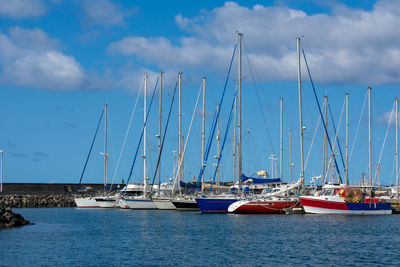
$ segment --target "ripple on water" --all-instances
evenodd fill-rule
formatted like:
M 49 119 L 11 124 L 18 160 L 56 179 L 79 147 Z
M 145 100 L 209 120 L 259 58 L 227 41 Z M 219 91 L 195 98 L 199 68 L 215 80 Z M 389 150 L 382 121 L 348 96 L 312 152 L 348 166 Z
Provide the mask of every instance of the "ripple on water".
M 2 245 L 0 252 L 0 265 L 5 266 L 67 265 L 78 266 L 160 265 L 216 266 L 227 265 L 269 266 L 306 265 L 339 265 L 364 266 L 387 265 L 400 266 L 400 259 L 396 248 L 400 237 L 400 221 L 398 216 L 335 216 L 307 215 L 245 215 L 223 214 L 203 214 L 196 212 L 117 210 L 109 209 L 86 209 L 64 208 L 60 209 L 18 209 L 19 213 L 37 224 L 30 226 L 0 231 L 0 241 Z

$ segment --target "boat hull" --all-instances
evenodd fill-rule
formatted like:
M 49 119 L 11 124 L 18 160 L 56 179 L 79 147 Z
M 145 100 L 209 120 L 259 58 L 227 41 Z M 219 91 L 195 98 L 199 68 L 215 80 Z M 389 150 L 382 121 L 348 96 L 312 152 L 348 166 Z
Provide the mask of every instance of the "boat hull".
M 158 209 L 161 210 L 176 210 L 176 207 L 175 207 L 170 199 L 153 199 L 153 202 Z
M 228 209 L 231 204 L 239 200 L 235 198 L 197 198 L 196 201 L 202 213 L 224 213 L 228 212 Z
M 196 200 L 192 199 L 185 199 L 181 200 L 173 200 L 172 203 L 178 211 L 198 211 L 200 210 Z
M 74 200 L 76 204 L 77 208 L 98 208 L 100 207 L 95 198 L 91 198 L 87 197 L 89 198 L 74 198 Z
M 284 213 L 286 208 L 296 207 L 300 206 L 300 202 L 293 200 L 257 200 L 253 201 L 247 200 L 243 200 L 235 202 L 229 206 L 228 211 L 229 212 L 241 214 L 279 214 Z
M 130 208 L 128 209 L 143 210 L 153 210 L 157 209 L 157 207 L 153 202 L 152 200 L 148 199 L 124 199 L 125 205 L 126 203 L 125 207 L 127 206 Z
M 392 213 L 392 208 L 390 203 L 379 202 L 361 203 L 352 203 L 344 201 L 339 199 L 335 200 L 328 199 L 320 197 L 305 196 L 299 198 L 303 206 L 306 213 L 323 214 L 337 214 L 360 215 L 383 215 Z
M 118 207 L 118 201 L 116 199 L 102 198 L 96 198 L 96 201 L 99 207 L 102 208 L 113 208 Z

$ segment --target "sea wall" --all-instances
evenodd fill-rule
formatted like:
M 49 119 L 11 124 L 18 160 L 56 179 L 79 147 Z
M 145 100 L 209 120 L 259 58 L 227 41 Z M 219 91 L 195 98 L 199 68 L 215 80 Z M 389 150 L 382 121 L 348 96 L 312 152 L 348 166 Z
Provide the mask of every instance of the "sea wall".
M 104 191 L 104 184 L 83 184 L 79 185 L 75 184 L 47 183 L 3 183 L 3 193 L 0 193 L 0 206 L 11 208 L 45 208 L 68 207 L 76 207 L 74 200 L 75 196 L 83 197 L 92 196 Z M 117 185 L 117 187 L 121 188 L 125 185 Z
M 17 194 L 4 194 L 0 196 L 0 201 L 5 207 L 16 208 L 45 208 L 68 207 L 76 207 L 74 200 L 74 195 L 70 194 L 56 195 L 51 194 L 45 195 L 47 194 L 35 195 L 29 194 L 25 195 Z
M 53 194 L 55 195 L 72 194 L 79 190 L 84 192 L 91 193 L 101 192 L 105 186 L 102 184 L 85 184 L 77 185 L 79 184 L 61 183 L 3 183 L 3 193 L 7 194 L 11 194 L 28 195 L 26 194 L 39 195 Z

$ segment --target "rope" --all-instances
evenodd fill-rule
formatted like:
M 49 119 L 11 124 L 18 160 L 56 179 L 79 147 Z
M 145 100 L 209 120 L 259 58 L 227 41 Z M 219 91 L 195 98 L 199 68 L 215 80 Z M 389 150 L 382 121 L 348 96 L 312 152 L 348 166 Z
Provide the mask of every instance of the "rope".
M 322 117 L 318 116 L 318 121 L 315 129 L 314 132 L 312 140 L 307 156 L 305 165 L 305 169 L 306 169 L 308 162 L 308 161 L 312 148 L 315 138 L 317 130 L 318 129 L 321 118 Z
M 254 74 L 251 62 L 250 62 L 248 54 L 246 44 L 245 46 L 245 42 L 243 42 L 243 44 L 246 56 L 249 66 L 249 68 L 253 84 L 253 85 L 255 89 L 257 102 L 259 106 L 261 113 L 263 121 L 264 126 L 266 131 L 270 146 L 271 146 L 273 152 L 275 149 L 272 140 L 269 130 L 268 126 L 267 128 L 266 118 L 262 108 L 261 99 L 262 99 L 259 94 L 258 87 L 256 86 Z
M 202 176 L 204 172 L 204 170 L 207 164 L 208 159 L 215 133 L 216 123 L 219 117 L 220 111 L 222 107 L 222 103 L 224 98 L 227 86 L 228 80 L 230 75 L 233 62 L 236 50 L 237 44 L 238 43 L 235 43 L 232 56 L 229 67 L 227 75 L 225 82 L 223 91 L 219 105 L 219 109 L 216 112 L 210 132 L 209 138 L 208 139 L 207 146 L 204 157 L 202 166 L 198 177 L 197 186 L 200 187 L 201 179 Z
M 345 170 L 345 166 L 344 159 L 341 147 L 339 141 L 339 139 L 337 139 L 338 146 L 340 155 L 341 157 L 343 167 Z M 337 134 L 335 129 L 336 127 L 334 122 L 332 113 L 331 109 L 330 104 L 328 104 L 328 108 L 329 110 L 330 116 L 334 131 L 335 131 L 335 135 Z M 343 108 L 342 111 L 343 113 Z
M 86 169 L 91 152 L 93 148 L 94 143 L 96 139 L 97 135 L 100 125 L 102 119 L 104 114 L 104 108 L 103 110 L 100 117 L 95 133 L 94 137 L 91 144 L 88 155 L 85 162 L 84 167 L 81 174 L 78 186 L 76 188 L 76 193 L 80 187 L 84 173 Z
M 338 134 L 340 127 L 341 123 L 344 110 L 345 104 L 345 102 L 344 101 L 342 108 L 341 115 L 339 120 L 338 129 L 334 129 L 336 133 L 334 141 L 333 150 L 334 151 L 336 145 L 336 141 L 338 141 Z M 332 156 L 329 162 L 329 167 L 326 173 L 326 176 L 324 177 L 327 177 L 328 172 L 330 168 L 330 164 L 332 160 Z M 337 164 L 335 155 L 333 158 L 335 159 L 335 165 Z M 342 182 L 341 177 L 339 175 L 340 181 L 341 184 Z M 329 103 L 328 106 L 329 108 Z M 334 153 L 333 154 L 334 156 Z
M 212 184 L 213 185 L 215 181 L 215 177 L 217 173 L 218 167 L 223 154 L 222 154 L 226 141 L 228 133 L 232 119 L 233 115 L 233 111 L 235 102 L 235 98 L 237 94 L 237 90 L 235 93 L 235 94 L 231 109 L 225 133 L 224 138 L 221 149 L 218 159 L 213 178 L 212 183 L 211 183 L 209 192 L 211 192 L 212 188 Z
M 130 118 L 127 129 L 125 133 L 125 134 L 122 146 L 114 172 L 112 179 L 112 184 L 113 184 L 118 170 L 121 158 L 124 151 L 127 139 L 133 118 L 136 108 L 141 91 L 142 91 L 144 79 L 143 78 L 139 89 L 138 95 L 137 95 L 133 110 L 132 110 Z M 110 189 L 111 191 L 111 188 Z
M 146 115 L 146 119 L 143 125 L 140 137 L 138 144 L 133 160 L 130 171 L 128 177 L 127 183 L 126 184 L 128 185 L 131 178 L 131 177 L 136 160 L 137 156 L 140 146 L 144 133 L 144 129 L 147 123 L 149 115 L 153 101 L 155 93 L 156 92 L 159 79 L 158 77 L 157 80 L 157 81 L 155 86 L 153 92 L 150 104 Z M 126 193 L 127 186 L 126 185 L 124 193 Z M 146 177 L 143 178 L 146 179 Z
M 388 123 L 387 127 L 383 144 L 381 150 L 378 163 L 379 165 L 380 164 L 383 153 L 387 137 L 389 129 L 392 119 L 395 107 L 395 103 L 394 102 L 392 109 L 389 121 L 388 122 Z M 378 170 L 379 166 L 378 164 L 378 167 L 377 169 L 376 167 L 374 178 L 373 180 L 374 182 L 377 175 Z
M 325 120 L 324 120 L 320 105 L 316 92 L 316 90 L 314 84 L 309 68 L 303 46 L 301 47 L 303 56 L 306 66 L 310 80 L 312 86 L 315 99 L 317 103 L 318 108 L 320 115 L 321 116 L 328 142 L 332 153 L 334 153 L 334 149 L 333 151 L 332 146 L 329 136 L 329 134 L 326 127 Z M 335 157 L 335 163 L 336 169 L 339 175 L 340 181 L 341 182 L 342 182 L 341 175 L 339 170 L 338 165 Z
M 178 176 L 179 175 L 186 149 L 188 141 L 190 136 L 191 130 L 196 112 L 199 100 L 202 90 L 202 84 L 201 84 L 199 89 L 197 98 L 194 110 L 193 111 L 191 120 L 188 132 L 183 151 L 179 164 L 177 172 L 174 180 L 173 189 L 175 188 Z
M 170 117 L 171 115 L 175 97 L 176 95 L 176 91 L 178 86 L 178 82 L 177 80 L 175 87 L 172 98 L 171 102 L 167 119 L 165 128 L 164 129 L 163 137 L 160 149 L 158 156 L 157 164 L 155 172 L 153 178 L 150 190 L 151 193 L 152 191 L 153 185 L 158 172 L 159 166 L 161 159 L 161 155 L 163 150 L 164 144 L 165 139 L 167 131 L 169 124 Z
M 359 121 L 358 124 L 355 135 L 353 142 L 352 149 L 351 151 L 349 160 L 351 160 L 353 152 L 355 145 L 356 140 L 360 126 L 361 121 L 363 112 L 366 104 L 367 96 L 367 92 L 365 95 L 364 101 L 360 115 Z

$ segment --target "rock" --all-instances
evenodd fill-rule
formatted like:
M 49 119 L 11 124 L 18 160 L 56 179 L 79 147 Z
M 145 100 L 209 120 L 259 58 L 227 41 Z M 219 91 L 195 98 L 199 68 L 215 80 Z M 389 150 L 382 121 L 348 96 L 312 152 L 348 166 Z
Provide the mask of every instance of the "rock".
M 8 208 L 10 207 L 6 208 L 4 213 L 0 217 L 0 228 L 7 228 L 20 226 L 27 225 L 31 224 L 30 221 L 25 220 L 23 216 L 17 213 L 12 212 L 10 208 Z
M 7 212 L 4 213 L 2 217 L 4 218 L 6 222 L 10 222 L 14 216 L 12 213 L 7 211 Z

